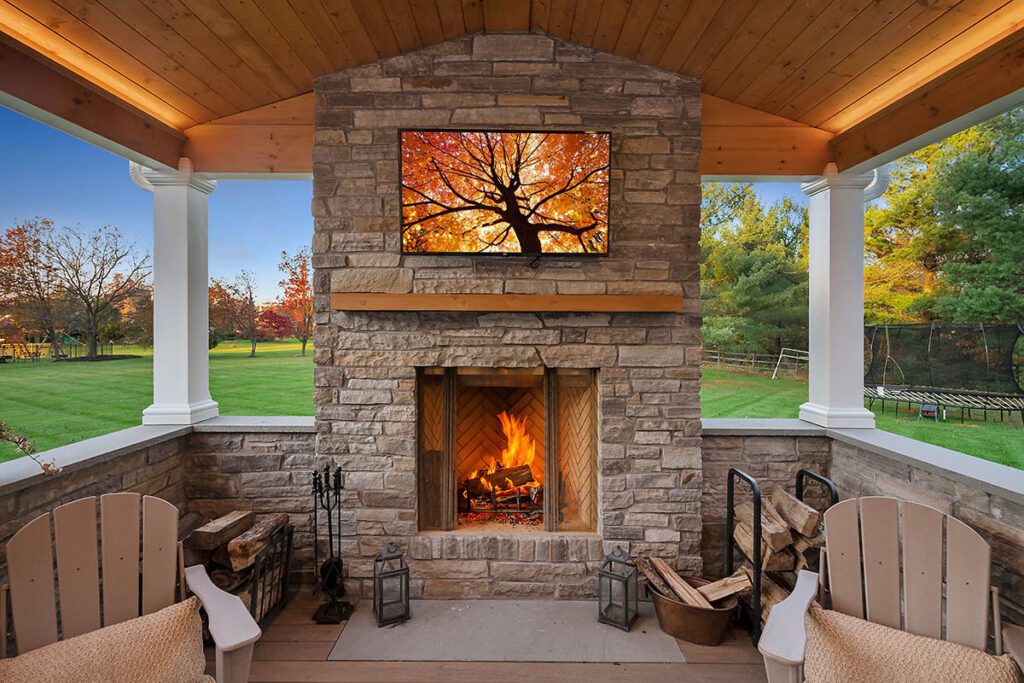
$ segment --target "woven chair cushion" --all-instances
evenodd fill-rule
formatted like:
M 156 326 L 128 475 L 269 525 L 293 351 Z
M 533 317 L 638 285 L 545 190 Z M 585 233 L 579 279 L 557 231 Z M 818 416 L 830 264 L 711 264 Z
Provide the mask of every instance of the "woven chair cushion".
M 804 672 L 807 683 L 919 683 L 1022 683 L 1021 675 L 1012 657 L 1005 655 L 997 657 L 967 646 L 912 634 L 813 605 L 806 619 L 808 636 Z
M 204 675 L 205 661 L 202 640 L 202 627 L 198 599 L 194 597 L 153 613 L 48 645 L 0 662 L 0 681 L 20 681 L 74 683 L 95 683 L 101 681 L 144 681 L 148 683 L 196 683 L 215 680 Z

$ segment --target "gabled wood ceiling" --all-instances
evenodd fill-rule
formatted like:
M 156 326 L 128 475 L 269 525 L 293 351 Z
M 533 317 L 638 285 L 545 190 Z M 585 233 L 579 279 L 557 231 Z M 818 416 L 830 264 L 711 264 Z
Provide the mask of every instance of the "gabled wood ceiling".
M 0 0 L 0 28 L 22 43 L 178 130 L 308 92 L 314 77 L 476 31 L 540 31 L 703 79 L 703 92 L 831 132 L 843 131 L 1024 25 L 1024 0 L 259 0 Z

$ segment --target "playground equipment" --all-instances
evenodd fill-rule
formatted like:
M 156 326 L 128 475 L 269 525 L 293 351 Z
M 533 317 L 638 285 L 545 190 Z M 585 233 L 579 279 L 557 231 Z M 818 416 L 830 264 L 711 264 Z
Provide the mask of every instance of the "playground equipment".
M 980 410 L 986 419 L 989 411 L 997 411 L 1002 422 L 1004 415 L 1018 413 L 1024 422 L 1024 392 L 1018 382 L 1014 366 L 1014 351 L 1024 331 L 1020 325 L 962 325 L 933 323 L 927 324 L 869 326 L 865 328 L 866 348 L 865 396 L 871 405 L 880 400 L 884 412 L 886 400 L 893 402 L 898 413 L 900 403 L 911 405 L 933 404 L 944 418 L 948 409 L 959 409 L 961 420 Z

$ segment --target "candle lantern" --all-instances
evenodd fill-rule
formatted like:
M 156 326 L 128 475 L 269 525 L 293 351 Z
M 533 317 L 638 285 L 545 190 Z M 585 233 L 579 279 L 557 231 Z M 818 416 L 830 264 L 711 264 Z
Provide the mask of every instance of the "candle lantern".
M 599 584 L 598 588 L 599 598 L 599 622 L 615 626 L 628 632 L 638 615 L 638 573 L 635 563 L 629 554 L 620 547 L 616 547 L 605 559 L 598 573 Z
M 410 583 L 410 573 L 402 552 L 394 543 L 388 543 L 378 554 L 374 561 L 374 586 L 373 607 L 378 627 L 405 621 L 410 617 L 409 587 Z

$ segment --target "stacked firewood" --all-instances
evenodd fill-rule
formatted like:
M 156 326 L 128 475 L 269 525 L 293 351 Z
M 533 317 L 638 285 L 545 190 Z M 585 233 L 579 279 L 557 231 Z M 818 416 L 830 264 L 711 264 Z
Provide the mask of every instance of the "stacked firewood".
M 821 527 L 822 517 L 821 513 L 801 501 L 781 487 L 773 484 L 763 491 L 761 503 L 761 567 L 764 572 L 794 572 L 804 569 L 817 570 L 820 550 L 824 543 L 824 535 Z M 753 502 L 748 500 L 735 506 L 733 538 L 746 557 L 752 562 L 754 545 Z M 789 591 L 768 575 L 762 574 L 761 617 L 764 621 L 772 606 L 787 597 Z M 749 575 L 749 568 L 744 569 Z
M 282 512 L 258 517 L 252 511 L 236 510 L 212 520 L 194 513 L 187 513 L 179 519 L 179 540 L 183 542 L 186 566 L 201 564 L 205 566 L 212 582 L 223 590 L 238 595 L 246 606 L 250 607 L 253 569 L 257 555 L 266 547 L 275 531 L 288 524 L 288 516 Z
M 641 555 L 636 558 L 637 568 L 646 579 L 650 589 L 668 598 L 677 600 L 690 606 L 711 609 L 721 605 L 716 604 L 730 596 L 750 590 L 751 584 L 749 577 L 741 571 L 733 575 L 711 583 L 695 587 L 682 578 L 668 563 L 659 558 Z

